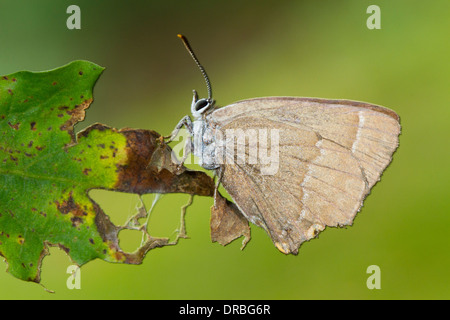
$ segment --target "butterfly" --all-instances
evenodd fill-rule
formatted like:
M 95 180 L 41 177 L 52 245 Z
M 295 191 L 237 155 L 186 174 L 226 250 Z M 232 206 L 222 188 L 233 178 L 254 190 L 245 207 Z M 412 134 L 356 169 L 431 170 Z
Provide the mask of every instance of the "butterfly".
M 216 107 L 208 77 L 185 37 L 178 35 L 204 76 L 208 91 L 208 98 L 199 99 L 195 90 L 191 106 L 193 121 L 188 115 L 180 121 L 168 139 L 172 140 L 182 127 L 186 127 L 193 139 L 189 139 L 186 145 L 188 152 L 192 151 L 199 159 L 199 164 L 207 169 L 216 171 L 218 179 L 245 218 L 254 224 L 265 229 L 278 249 L 285 254 L 297 254 L 302 243 L 316 237 L 327 226 L 333 227 L 351 225 L 365 198 L 392 160 L 392 156 L 399 144 L 400 118 L 394 111 L 381 106 L 357 101 L 294 97 L 266 97 L 243 100 L 221 108 Z

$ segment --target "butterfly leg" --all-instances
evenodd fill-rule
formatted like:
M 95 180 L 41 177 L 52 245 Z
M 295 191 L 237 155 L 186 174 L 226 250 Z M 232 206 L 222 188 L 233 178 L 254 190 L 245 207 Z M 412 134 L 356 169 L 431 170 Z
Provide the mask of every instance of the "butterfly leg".
M 192 153 L 193 147 L 193 143 L 191 137 L 187 138 L 185 143 L 183 156 L 179 164 L 178 163 L 178 167 L 182 167 L 184 164 L 189 155 Z
M 214 205 L 215 205 L 218 194 L 218 189 L 220 185 L 221 180 L 223 175 L 223 169 L 221 166 L 216 170 L 215 175 L 217 176 L 217 180 L 215 185 L 214 194 Z
M 163 136 L 164 140 L 168 139 L 169 140 L 165 143 L 169 143 L 174 140 L 177 135 L 183 126 L 186 127 L 186 128 L 188 132 L 191 137 L 194 135 L 193 126 L 193 124 L 191 119 L 187 114 L 186 116 L 182 118 L 176 126 L 175 128 L 169 136 Z
M 194 136 L 193 125 L 192 121 L 189 116 L 186 115 L 186 116 L 181 119 L 172 132 L 170 136 L 166 136 L 162 138 L 165 140 L 167 139 L 169 140 L 165 143 L 169 143 L 174 140 L 177 135 L 183 126 L 184 127 L 186 128 L 188 133 L 188 137 L 186 137 L 186 140 L 184 148 L 184 152 L 183 157 L 178 165 L 179 168 L 181 168 L 193 149 L 193 145 L 192 138 Z

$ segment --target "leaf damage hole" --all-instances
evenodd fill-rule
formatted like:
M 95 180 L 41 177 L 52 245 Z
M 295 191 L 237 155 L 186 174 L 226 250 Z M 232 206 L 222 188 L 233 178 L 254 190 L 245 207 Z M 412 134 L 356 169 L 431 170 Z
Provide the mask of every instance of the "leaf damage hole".
M 89 191 L 89 197 L 95 201 L 104 211 L 108 216 L 111 222 L 117 227 L 120 244 L 121 249 L 125 250 L 130 249 L 134 251 L 151 239 L 160 239 L 167 238 L 170 245 L 176 244 L 180 238 L 187 238 L 184 220 L 187 208 L 192 202 L 190 195 L 170 194 L 147 194 L 142 196 L 107 190 L 94 189 Z M 140 234 L 140 238 L 136 235 Z M 139 246 L 137 238 L 139 238 Z
M 142 234 L 143 233 L 138 230 L 122 229 L 119 233 L 118 235 L 120 248 L 125 251 L 128 252 L 133 252 L 140 248 L 142 244 Z

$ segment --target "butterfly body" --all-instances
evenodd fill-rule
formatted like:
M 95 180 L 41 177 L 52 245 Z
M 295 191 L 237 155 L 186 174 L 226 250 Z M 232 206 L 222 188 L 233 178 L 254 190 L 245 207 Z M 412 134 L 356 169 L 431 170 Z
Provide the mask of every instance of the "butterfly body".
M 206 115 L 204 118 L 196 119 L 193 123 L 193 151 L 194 155 L 199 158 L 199 165 L 206 169 L 211 170 L 218 169 L 220 166 L 220 162 L 216 158 L 216 149 L 215 128 L 212 123 Z

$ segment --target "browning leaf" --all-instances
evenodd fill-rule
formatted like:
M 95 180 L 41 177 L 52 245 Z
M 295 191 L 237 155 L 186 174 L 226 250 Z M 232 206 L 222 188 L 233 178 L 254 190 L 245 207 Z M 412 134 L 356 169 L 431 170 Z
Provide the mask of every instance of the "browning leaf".
M 224 246 L 228 244 L 239 237 L 244 236 L 241 249 L 242 250 L 246 245 L 250 239 L 250 229 L 248 221 L 241 213 L 235 204 L 226 199 L 217 191 L 214 201 L 214 204 L 211 208 L 211 218 L 210 222 L 211 234 L 211 240 Z
M 63 249 L 76 264 L 80 265 L 97 258 L 112 262 L 140 264 L 146 253 L 153 248 L 172 244 L 165 238 L 154 238 L 147 234 L 146 240 L 137 251 L 132 253 L 125 252 L 119 247 L 118 234 L 124 227 L 114 225 L 100 207 L 87 193 L 92 189 L 107 189 L 139 194 L 180 192 L 195 195 L 212 196 L 214 188 L 212 179 L 204 173 L 190 171 L 185 168 L 178 170 L 176 166 L 156 166 L 149 160 L 170 159 L 171 149 L 161 141 L 159 133 L 147 130 L 123 129 L 119 130 L 96 123 L 75 136 L 73 126 L 84 118 L 86 110 L 92 101 L 92 89 L 104 68 L 86 61 L 75 61 L 63 67 L 46 72 L 20 72 L 0 78 L 0 253 L 8 262 L 8 272 L 22 280 L 40 282 L 40 265 L 50 246 L 57 246 Z

